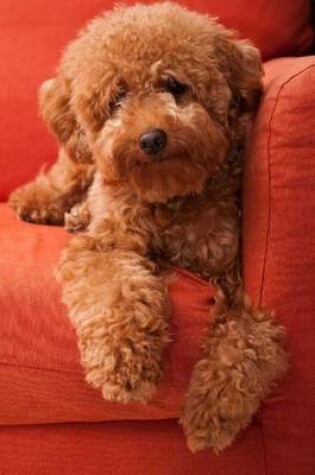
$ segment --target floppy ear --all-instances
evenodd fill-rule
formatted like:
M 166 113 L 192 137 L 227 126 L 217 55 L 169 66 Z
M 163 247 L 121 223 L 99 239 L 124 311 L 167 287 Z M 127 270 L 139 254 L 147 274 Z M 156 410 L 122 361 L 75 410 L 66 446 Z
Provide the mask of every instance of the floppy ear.
M 57 137 L 68 153 L 71 159 L 83 163 L 92 163 L 92 155 L 87 143 L 85 133 L 78 123 L 75 115 L 71 108 L 71 93 L 70 88 L 66 81 L 57 77 L 52 79 L 45 81 L 40 88 L 39 93 L 39 99 L 40 111 L 43 119 L 49 128 Z
M 236 110 L 237 117 L 247 114 L 252 115 L 256 112 L 263 89 L 262 81 L 263 71 L 259 50 L 248 40 L 239 40 L 231 39 L 230 33 L 218 39 L 216 46 L 220 67 L 232 92 L 232 105 Z
M 88 84 L 81 88 L 85 93 L 77 94 L 73 102 L 77 111 L 80 115 L 80 119 L 85 126 L 92 134 L 100 131 L 103 127 L 107 119 L 111 116 L 120 100 L 124 97 L 127 91 L 127 86 L 124 80 L 120 77 L 116 75 L 114 78 L 106 76 L 98 82 L 96 80 L 93 88 L 90 84 Z

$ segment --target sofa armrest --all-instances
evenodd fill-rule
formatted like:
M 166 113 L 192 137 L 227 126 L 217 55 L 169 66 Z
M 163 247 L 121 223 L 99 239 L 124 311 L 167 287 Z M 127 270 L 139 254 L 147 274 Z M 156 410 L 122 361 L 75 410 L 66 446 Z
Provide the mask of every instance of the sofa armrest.
M 277 241 L 286 257 L 284 244 L 290 242 L 295 250 L 298 243 L 295 239 L 301 238 L 300 245 L 306 254 L 307 237 L 306 229 L 311 235 L 312 217 L 314 210 L 314 189 L 315 165 L 314 161 L 315 147 L 315 56 L 300 58 L 281 58 L 265 63 L 265 93 L 252 131 L 245 164 L 244 189 L 244 253 L 245 275 L 247 287 L 255 301 L 270 303 L 270 285 L 268 272 L 275 271 L 278 263 L 274 245 Z M 310 264 L 309 259 L 303 260 L 301 255 L 293 255 L 299 262 L 298 267 Z M 284 272 L 283 262 L 280 263 L 279 271 Z M 282 231 L 281 235 L 276 235 L 276 230 Z M 294 263 L 292 270 L 297 271 Z M 293 263 L 293 256 L 289 259 Z M 277 303 L 273 298 L 272 303 Z
M 314 405 L 315 381 L 315 209 L 315 56 L 301 58 L 284 58 L 271 61 L 265 64 L 265 94 L 253 128 L 246 158 L 244 180 L 244 267 L 246 287 L 254 300 L 275 310 L 278 320 L 282 321 L 289 334 L 289 352 L 291 356 L 291 369 L 286 379 L 267 402 L 262 412 L 262 429 L 268 474 L 289 473 L 310 473 L 314 467 L 313 453 L 315 428 Z

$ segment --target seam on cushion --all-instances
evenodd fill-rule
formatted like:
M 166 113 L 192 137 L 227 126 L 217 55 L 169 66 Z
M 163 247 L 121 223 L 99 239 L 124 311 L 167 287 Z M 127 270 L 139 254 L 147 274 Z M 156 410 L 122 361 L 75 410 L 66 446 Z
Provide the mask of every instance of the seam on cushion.
M 259 424 L 258 422 L 259 427 L 259 429 L 258 427 L 260 437 L 262 454 L 263 464 L 263 475 L 265 475 L 267 474 L 266 469 L 267 465 L 266 461 L 266 457 L 265 440 L 263 430 L 263 425 L 261 419 L 259 419 Z
M 29 364 L 21 363 L 18 362 L 14 363 L 7 361 L 2 360 L 1 362 L 0 360 L 0 366 L 10 367 L 20 369 L 18 368 L 25 369 L 30 369 L 36 371 L 52 372 L 69 374 L 69 373 L 78 375 L 82 375 L 82 373 L 80 370 L 63 368 L 51 368 L 38 366 Z
M 279 102 L 280 96 L 284 89 L 286 85 L 290 83 L 292 80 L 301 75 L 308 70 L 314 68 L 315 64 L 311 64 L 291 76 L 282 83 L 279 87 L 274 106 L 272 110 L 270 115 L 269 126 L 268 125 L 269 132 L 267 150 L 268 179 L 268 211 L 267 226 L 265 238 L 265 245 L 263 265 L 261 279 L 259 294 L 259 305 L 263 304 L 262 303 L 262 299 L 264 290 L 267 256 L 269 248 L 270 237 L 271 219 L 271 172 L 270 168 L 271 150 L 272 124 L 276 111 Z

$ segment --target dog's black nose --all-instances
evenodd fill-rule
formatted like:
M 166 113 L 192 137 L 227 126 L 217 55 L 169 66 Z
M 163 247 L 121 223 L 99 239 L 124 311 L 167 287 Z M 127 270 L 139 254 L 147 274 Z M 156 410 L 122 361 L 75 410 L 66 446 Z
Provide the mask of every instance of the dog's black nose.
M 155 154 L 161 151 L 165 148 L 167 141 L 167 135 L 163 130 L 159 129 L 153 129 L 141 135 L 139 139 L 139 146 L 145 153 L 150 154 Z

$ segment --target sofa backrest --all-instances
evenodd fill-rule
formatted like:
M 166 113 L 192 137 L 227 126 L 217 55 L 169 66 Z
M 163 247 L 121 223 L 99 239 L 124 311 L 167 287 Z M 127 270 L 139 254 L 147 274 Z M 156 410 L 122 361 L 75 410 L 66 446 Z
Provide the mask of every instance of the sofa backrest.
M 0 0 L 0 57 L 2 63 L 0 69 L 0 200 L 5 200 L 10 190 L 34 176 L 45 163 L 49 166 L 55 158 L 57 149 L 55 141 L 47 132 L 38 115 L 37 98 L 37 90 L 43 80 L 53 76 L 63 48 L 85 22 L 104 10 L 112 7 L 115 2 L 111 0 Z M 310 5 L 308 0 L 178 0 L 178 2 L 197 10 L 218 16 L 226 26 L 239 30 L 242 36 L 250 38 L 260 47 L 264 59 L 282 55 L 302 54 L 312 43 L 312 31 L 310 23 Z M 124 0 L 125 5 L 135 3 L 131 0 Z M 144 1 L 141 3 L 152 3 L 152 1 Z

